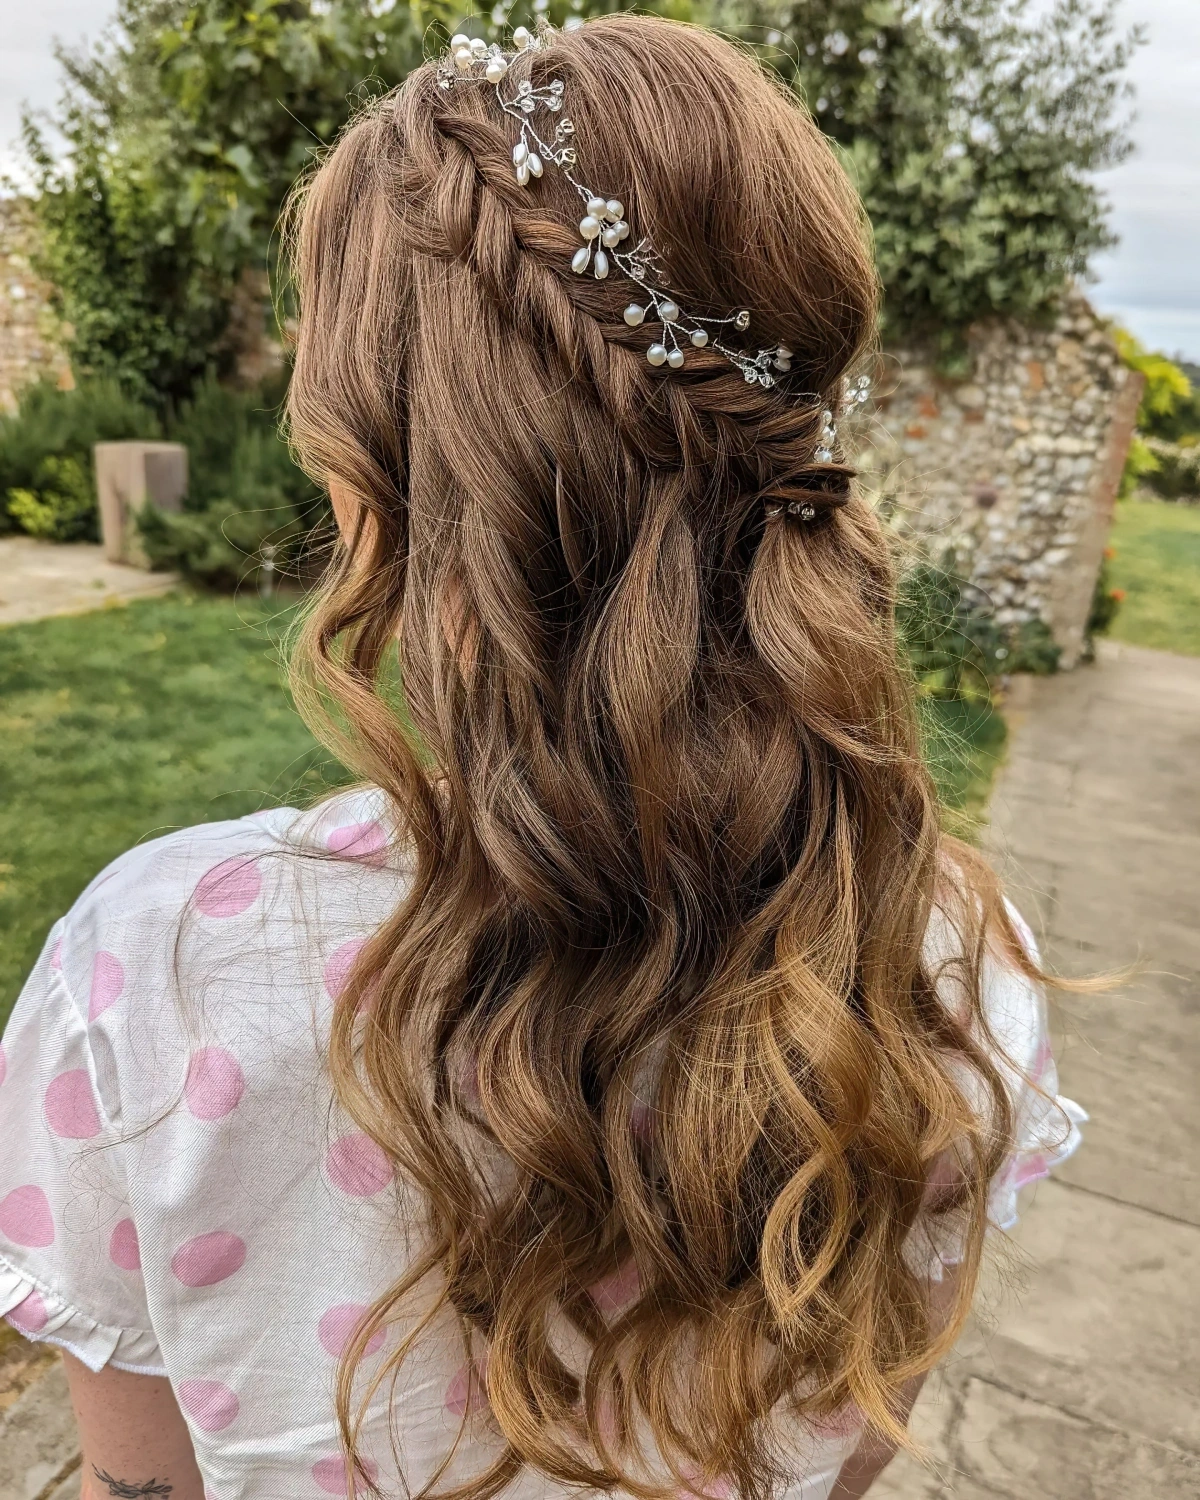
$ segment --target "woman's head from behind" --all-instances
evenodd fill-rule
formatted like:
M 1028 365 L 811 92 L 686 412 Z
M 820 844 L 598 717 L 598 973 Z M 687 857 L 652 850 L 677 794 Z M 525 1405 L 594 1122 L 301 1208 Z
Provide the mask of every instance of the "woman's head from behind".
M 308 466 L 356 497 L 359 519 L 310 620 L 302 659 L 345 715 L 353 763 L 392 793 L 412 830 L 417 876 L 398 916 L 367 947 L 335 1020 L 333 1064 L 341 1100 L 427 1193 L 435 1267 L 472 1336 L 488 1344 L 488 1396 L 511 1449 L 484 1487 L 496 1488 L 520 1461 L 584 1485 L 636 1483 L 629 1433 L 646 1421 L 675 1468 L 729 1474 L 747 1495 L 772 1481 L 761 1420 L 780 1396 L 801 1390 L 817 1413 L 853 1398 L 885 1426 L 890 1395 L 935 1347 L 900 1246 L 917 1210 L 929 1161 L 955 1137 L 978 1141 L 966 1191 L 981 1232 L 983 1174 L 997 1141 L 978 1135 L 939 1058 L 948 1046 L 994 1077 L 936 1003 L 920 955 L 936 877 L 937 821 L 891 632 L 891 569 L 882 532 L 839 464 L 817 462 L 823 418 L 874 338 L 875 282 L 858 202 L 810 119 L 747 58 L 710 32 L 615 15 L 553 38 L 515 62 L 505 87 L 562 79 L 583 181 L 622 200 L 631 228 L 659 251 L 665 287 L 695 317 L 752 313 L 738 348 L 788 347 L 792 370 L 767 389 L 710 346 L 675 370 L 646 362 L 655 330 L 625 324 L 632 283 L 572 273 L 581 207 L 574 187 L 552 168 L 523 188 L 512 171 L 518 128 L 482 79 L 442 86 L 430 65 L 352 125 L 310 184 L 298 211 L 299 342 L 289 407 L 294 437 Z M 517 1172 L 512 1196 L 487 1201 L 453 1119 L 464 1114 L 501 1146 Z M 587 1289 L 632 1260 L 643 1294 L 608 1322 Z M 557 1308 L 591 1348 L 586 1372 L 568 1369 L 546 1334 Z M 398 641 L 405 715 L 388 700 L 385 666 Z M 365 1027 L 354 1018 L 368 985 L 374 995 Z

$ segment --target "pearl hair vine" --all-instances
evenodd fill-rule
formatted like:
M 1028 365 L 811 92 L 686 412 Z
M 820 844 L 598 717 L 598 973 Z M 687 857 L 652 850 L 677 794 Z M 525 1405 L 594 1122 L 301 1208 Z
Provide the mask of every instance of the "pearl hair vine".
M 451 38 L 449 55 L 439 64 L 439 87 L 447 89 L 460 80 L 484 80 L 494 86 L 500 108 L 520 123 L 520 136 L 511 153 L 517 182 L 523 187 L 542 176 L 547 161 L 557 167 L 579 195 L 585 209 L 578 228 L 583 242 L 572 258 L 571 269 L 581 276 L 590 269 L 596 280 L 607 279 L 613 264 L 642 291 L 645 301 L 632 301 L 624 311 L 624 321 L 632 328 L 647 322 L 660 324 L 662 336 L 645 351 L 649 364 L 679 370 L 685 363 L 685 344 L 697 349 L 712 347 L 739 368 L 748 382 L 770 387 L 791 368 L 791 351 L 782 345 L 750 354 L 719 342 L 719 330 L 731 326 L 744 333 L 749 327 L 752 315 L 745 308 L 723 318 L 703 318 L 685 312 L 665 288 L 661 261 L 645 237 L 629 248 L 621 248 L 632 235 L 621 200 L 595 191 L 576 176 L 575 124 L 563 113 L 565 86 L 560 79 L 538 87 L 524 78 L 509 98 L 501 88 L 514 58 L 542 48 L 542 39 L 520 25 L 513 32 L 514 53 L 460 33 Z M 556 117 L 552 139 L 544 139 L 534 118 L 541 110 Z
M 585 209 L 578 226 L 582 242 L 570 261 L 572 271 L 581 276 L 590 270 L 596 280 L 605 280 L 614 266 L 639 288 L 643 300 L 631 301 L 622 314 L 628 327 L 658 323 L 661 336 L 646 349 L 647 362 L 678 371 L 686 362 L 685 346 L 718 352 L 742 372 L 745 382 L 771 388 L 791 370 L 792 351 L 783 344 L 751 353 L 721 342 L 721 330 L 730 327 L 744 333 L 752 322 L 749 310 L 743 308 L 726 317 L 706 318 L 685 312 L 667 288 L 660 258 L 646 237 L 625 248 L 632 235 L 621 199 L 595 191 L 579 177 L 574 122 L 564 113 L 565 85 L 559 78 L 540 86 L 522 78 L 513 93 L 503 88 L 512 63 L 521 55 L 542 49 L 543 38 L 520 25 L 512 33 L 514 52 L 458 32 L 451 38 L 449 52 L 438 64 L 438 86 L 445 91 L 463 81 L 491 83 L 501 110 L 519 123 L 520 133 L 511 153 L 516 182 L 523 188 L 543 176 L 546 163 L 554 165 L 577 192 Z M 832 463 L 837 431 L 835 411 L 827 407 L 814 457 L 820 463 Z M 768 518 L 784 513 L 811 521 L 817 512 L 809 502 L 767 503 Z M 842 405 L 852 408 L 867 401 L 871 382 L 864 374 L 852 385 L 844 383 Z M 534 122 L 543 113 L 555 118 L 551 139 L 542 136 L 550 125 Z M 811 392 L 802 394 L 816 404 L 822 397 Z

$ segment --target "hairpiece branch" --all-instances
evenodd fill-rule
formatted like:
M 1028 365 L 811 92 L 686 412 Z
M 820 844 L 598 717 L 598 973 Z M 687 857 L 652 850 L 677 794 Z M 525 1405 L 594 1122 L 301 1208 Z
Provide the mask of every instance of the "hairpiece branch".
M 614 266 L 641 290 L 642 300 L 631 301 L 622 314 L 630 328 L 657 322 L 661 336 L 645 350 L 648 363 L 677 370 L 686 363 L 686 348 L 713 348 L 740 369 L 746 381 L 771 389 L 791 369 L 792 351 L 782 344 L 751 353 L 721 342 L 721 330 L 731 327 L 744 333 L 752 323 L 749 309 L 740 309 L 726 317 L 710 318 L 687 313 L 667 288 L 660 258 L 645 236 L 630 246 L 631 231 L 621 199 L 596 191 L 579 176 L 575 124 L 563 111 L 566 87 L 560 78 L 539 86 L 523 78 L 512 92 L 504 87 L 512 62 L 521 55 L 542 48 L 542 38 L 521 25 L 513 31 L 514 52 L 458 32 L 451 38 L 449 53 L 438 65 L 439 86 L 446 91 L 461 80 L 491 83 L 501 109 L 519 123 L 519 137 L 511 152 L 516 182 L 523 187 L 542 177 L 547 163 L 556 167 L 577 192 L 585 209 L 578 226 L 582 242 L 570 261 L 572 271 L 605 280 Z M 837 431 L 835 411 L 826 408 L 816 460 L 830 463 Z M 846 404 L 861 404 L 868 399 L 870 380 L 862 375 L 845 393 Z M 803 393 L 815 403 L 822 398 L 815 393 Z

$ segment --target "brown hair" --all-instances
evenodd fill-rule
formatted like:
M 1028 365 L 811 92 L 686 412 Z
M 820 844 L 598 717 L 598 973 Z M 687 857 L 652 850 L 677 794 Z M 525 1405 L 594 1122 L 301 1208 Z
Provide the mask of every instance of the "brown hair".
M 525 190 L 513 178 L 515 127 L 483 84 L 440 89 L 430 64 L 352 123 L 298 200 L 295 257 L 301 312 L 289 411 L 295 443 L 312 473 L 340 481 L 361 501 L 360 524 L 311 611 L 297 663 L 310 710 L 345 759 L 391 795 L 412 838 L 415 879 L 396 913 L 365 947 L 336 1010 L 330 1056 L 339 1100 L 424 1195 L 428 1248 L 374 1311 L 343 1367 L 338 1406 L 351 1450 L 358 1422 L 351 1380 L 367 1340 L 420 1281 L 438 1277 L 474 1355 L 487 1348 L 487 1397 L 506 1444 L 493 1466 L 453 1495 L 491 1496 L 526 1464 L 565 1482 L 658 1495 L 635 1434 L 646 1431 L 674 1476 L 726 1476 L 742 1496 L 762 1496 L 781 1478 L 766 1419 L 778 1403 L 817 1420 L 854 1401 L 875 1427 L 896 1433 L 898 1388 L 947 1348 L 969 1304 L 986 1220 L 987 1187 L 1009 1139 L 1009 1104 L 983 1047 L 979 971 L 987 924 L 1016 952 L 990 876 L 964 848 L 947 858 L 893 631 L 893 570 L 885 535 L 842 464 L 815 462 L 822 408 L 873 344 L 877 289 L 861 208 L 825 141 L 805 113 L 743 54 L 711 32 L 617 14 L 557 35 L 509 75 L 564 79 L 589 182 L 624 199 L 628 219 L 662 251 L 672 292 L 699 315 L 753 309 L 746 348 L 787 344 L 794 370 L 775 390 L 762 389 L 710 348 L 675 373 L 647 365 L 651 330 L 624 325 L 630 283 L 571 274 L 579 199 L 554 170 Z M 956 1185 L 926 1210 L 958 1213 L 968 1226 L 966 1266 L 948 1329 L 931 1326 L 926 1285 L 904 1259 L 936 1157 L 957 1158 Z M 921 950 L 933 908 L 957 885 L 962 1007 L 943 1004 Z M 632 1260 L 641 1285 L 630 1305 L 608 1317 L 588 1290 Z M 565 1316 L 588 1349 L 583 1369 L 570 1366 L 550 1331 Z M 811 500 L 813 521 L 767 520 L 779 498 Z M 481 1179 L 477 1148 L 503 1152 L 504 1188 Z M 421 1330 L 385 1362 L 394 1373 Z

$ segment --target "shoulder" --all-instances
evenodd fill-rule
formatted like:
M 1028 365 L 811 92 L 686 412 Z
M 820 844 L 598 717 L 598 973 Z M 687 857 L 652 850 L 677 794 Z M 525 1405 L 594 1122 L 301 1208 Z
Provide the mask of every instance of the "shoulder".
M 188 827 L 136 846 L 119 857 L 93 880 L 53 932 L 47 963 L 90 1024 L 133 991 L 154 1000 L 151 1011 L 163 1018 L 171 997 L 185 1001 L 201 992 L 225 995 L 226 1005 L 250 983 L 260 993 L 265 980 L 293 984 L 350 934 L 365 935 L 394 909 L 405 892 L 407 861 L 382 793 L 372 790 L 342 794 L 306 812 L 284 807 L 244 818 Z

